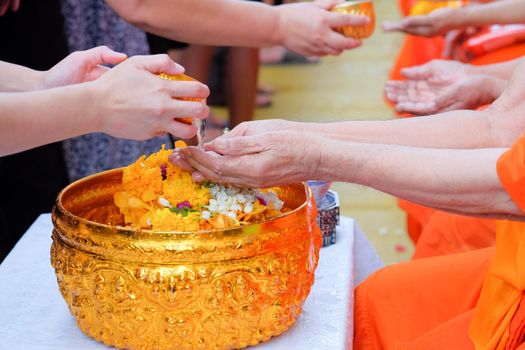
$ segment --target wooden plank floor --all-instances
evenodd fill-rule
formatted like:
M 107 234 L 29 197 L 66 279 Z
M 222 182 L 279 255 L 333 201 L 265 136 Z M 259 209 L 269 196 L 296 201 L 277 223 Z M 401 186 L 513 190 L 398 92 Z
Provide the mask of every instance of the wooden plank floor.
M 382 93 L 384 84 L 402 41 L 402 35 L 382 33 L 379 24 L 384 20 L 398 18 L 397 2 L 389 0 L 375 0 L 378 27 L 373 37 L 366 40 L 361 48 L 346 53 L 338 57 L 323 58 L 319 63 L 300 65 L 266 66 L 261 69 L 260 82 L 274 87 L 276 92 L 272 99 L 272 107 L 257 110 L 256 119 L 281 118 L 305 121 L 326 121 L 388 119 L 392 117 L 392 110 L 384 103 Z M 395 199 L 382 193 L 356 185 L 337 183 L 332 187 L 340 194 L 342 214 L 355 218 L 365 232 L 385 263 L 388 264 L 409 259 L 413 249 L 405 231 L 404 214 L 398 209 Z M 406 252 L 399 252 L 397 249 L 405 248 Z M 219 110 L 218 114 L 223 114 L 224 110 Z

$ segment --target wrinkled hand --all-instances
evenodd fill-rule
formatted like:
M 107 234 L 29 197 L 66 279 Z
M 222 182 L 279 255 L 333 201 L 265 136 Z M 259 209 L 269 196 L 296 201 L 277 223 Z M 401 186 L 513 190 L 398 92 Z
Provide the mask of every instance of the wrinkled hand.
M 383 22 L 383 30 L 386 32 L 390 32 L 401 31 L 410 34 L 419 36 L 430 37 L 446 34 L 449 31 L 455 29 L 463 28 L 465 17 L 459 9 L 443 8 L 434 11 L 427 15 L 413 16 L 405 17 L 401 22 Z
M 176 165 L 186 169 L 194 171 L 193 176 L 194 180 L 201 181 L 208 179 L 215 182 L 225 183 L 248 187 L 269 187 L 303 181 L 316 177 L 321 145 L 316 143 L 317 137 L 307 138 L 301 132 L 286 132 L 264 133 L 253 136 L 221 137 L 205 145 L 204 150 L 197 147 L 190 147 L 177 150 L 169 159 Z
M 409 113 L 419 115 L 436 114 L 434 113 L 465 109 L 475 109 L 483 105 L 489 104 L 495 100 L 492 84 L 498 84 L 500 80 L 493 77 L 482 75 L 472 75 L 450 83 L 430 83 L 426 81 L 392 81 L 388 83 L 388 88 L 387 96 L 396 103 L 396 111 L 403 113 Z
M 116 137 L 139 140 L 143 140 L 168 133 L 181 138 L 191 138 L 197 133 L 194 126 L 178 122 L 176 118 L 206 118 L 209 112 L 208 107 L 203 103 L 178 99 L 183 98 L 205 99 L 209 94 L 209 90 L 206 85 L 196 81 L 173 81 L 159 78 L 156 74 L 163 72 L 170 75 L 182 74 L 184 69 L 171 60 L 167 55 L 156 55 L 152 56 L 136 56 L 128 59 L 103 75 L 98 79 L 90 83 L 94 92 L 93 108 L 98 108 L 95 118 L 97 122 L 98 130 Z
M 441 60 L 434 60 L 426 64 L 404 69 L 400 73 L 408 80 L 404 81 L 388 81 L 385 87 L 385 91 L 387 98 L 396 104 L 396 111 L 417 114 L 429 114 L 444 110 L 448 107 L 453 107 L 449 104 L 464 96 L 453 96 L 453 101 L 448 99 L 449 94 L 459 87 L 461 81 L 463 81 L 468 74 L 468 65 L 453 61 Z
M 0 0 L 0 16 L 2 16 L 6 14 L 9 9 L 14 12 L 18 11 L 18 10 L 20 6 L 20 0 Z
M 279 11 L 280 19 L 280 23 L 277 31 L 279 39 L 282 45 L 302 55 L 309 56 L 337 55 L 346 50 L 355 48 L 361 45 L 361 41 L 351 38 L 347 38 L 333 29 L 349 25 L 358 26 L 367 24 L 370 20 L 366 17 L 348 15 L 327 11 L 335 5 L 342 2 L 334 0 L 318 0 L 310 3 L 305 2 L 293 4 L 280 5 L 275 8 Z
M 44 72 L 42 77 L 41 88 L 44 89 L 68 85 L 81 83 L 97 79 L 110 69 L 101 65 L 106 64 L 114 65 L 124 61 L 127 57 L 125 54 L 116 52 L 105 46 L 100 46 L 89 50 L 73 52 L 49 70 Z

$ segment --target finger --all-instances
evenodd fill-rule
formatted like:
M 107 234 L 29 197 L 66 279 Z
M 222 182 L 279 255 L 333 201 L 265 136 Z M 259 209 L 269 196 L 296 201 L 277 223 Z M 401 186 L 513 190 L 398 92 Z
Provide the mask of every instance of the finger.
M 114 65 L 119 63 L 123 61 L 127 58 L 126 54 L 118 52 L 112 50 L 106 46 L 99 46 L 88 50 L 82 51 L 82 57 L 93 67 L 104 64 L 109 64 Z
M 204 182 L 208 180 L 203 174 L 197 171 L 193 171 L 192 173 L 192 177 L 193 181 L 197 182 L 198 183 Z
M 185 101 L 173 99 L 167 104 L 167 107 L 163 114 L 167 119 L 180 118 L 186 118 L 205 119 L 209 114 L 209 107 L 203 103 L 199 102 L 189 101 Z
M 356 48 L 362 45 L 361 41 L 356 39 L 347 37 L 337 32 L 332 31 L 328 34 L 326 39 L 326 43 L 333 51 L 340 52 L 344 50 L 348 50 Z
M 421 65 L 407 68 L 404 68 L 400 70 L 401 75 L 408 79 L 417 80 L 424 80 L 430 78 L 432 75 L 432 70 L 430 64 L 431 63 L 429 63 Z
M 345 14 L 337 12 L 332 12 L 327 14 L 328 18 L 328 23 L 331 28 L 338 28 L 348 26 L 362 26 L 366 25 L 370 23 L 370 18 L 366 16 L 361 16 Z
M 171 163 L 178 167 L 182 169 L 182 170 L 191 171 L 192 169 L 191 165 L 186 162 L 179 154 L 179 153 L 174 150 L 173 154 L 170 155 L 168 159 Z
M 403 102 L 396 105 L 396 111 L 400 113 L 409 113 L 417 115 L 425 115 L 435 113 L 436 107 L 434 102 Z
M 449 59 L 452 57 L 454 49 L 455 49 L 456 43 L 460 38 L 462 35 L 462 31 L 458 30 L 451 30 L 445 35 L 443 53 L 442 51 L 442 56 L 447 59 Z
M 167 80 L 165 79 L 162 81 L 164 86 L 168 91 L 173 98 L 186 98 L 201 99 L 205 99 L 209 96 L 210 92 L 209 88 L 204 84 L 197 81 L 187 81 Z
M 184 73 L 184 68 L 170 59 L 168 55 L 164 54 L 157 54 L 159 55 L 138 56 L 134 56 L 128 60 L 137 66 L 151 73 L 157 74 L 164 73 L 170 75 L 179 75 Z
M 110 68 L 103 66 L 99 65 L 91 70 L 86 76 L 85 81 L 92 81 L 97 79 L 107 72 L 110 71 Z
M 189 147 L 184 149 L 180 153 L 182 158 L 189 164 L 199 173 L 206 178 L 216 182 L 232 184 L 248 187 L 259 187 L 254 183 L 252 183 L 248 177 L 242 174 L 242 170 L 246 171 L 246 167 L 240 167 L 238 158 L 232 158 L 221 156 L 214 152 L 206 152 L 196 147 Z
M 258 153 L 264 150 L 264 147 L 259 143 L 260 136 L 243 136 L 245 137 L 223 138 L 220 137 L 207 144 L 205 149 L 212 151 L 225 156 L 235 157 L 250 154 Z
M 4 16 L 7 11 L 9 7 L 9 1 L 8 1 L 5 0 L 0 3 L 0 16 Z
M 217 153 L 204 151 L 196 147 L 188 147 L 179 151 L 179 154 L 183 160 L 187 163 L 194 169 L 201 173 L 206 177 L 214 181 L 218 181 L 221 176 L 229 174 L 224 172 L 227 167 L 227 163 L 225 157 L 218 155 Z
M 20 6 L 20 0 L 12 0 L 11 6 L 11 10 L 14 12 L 17 12 Z
M 189 139 L 195 136 L 197 132 L 196 127 L 190 124 L 187 124 L 173 120 L 169 122 L 164 125 L 164 130 L 174 136 L 180 138 L 185 139 Z
M 388 33 L 391 32 L 401 31 L 404 29 L 403 24 L 402 22 L 386 21 L 385 20 L 382 24 L 382 27 L 383 31 Z

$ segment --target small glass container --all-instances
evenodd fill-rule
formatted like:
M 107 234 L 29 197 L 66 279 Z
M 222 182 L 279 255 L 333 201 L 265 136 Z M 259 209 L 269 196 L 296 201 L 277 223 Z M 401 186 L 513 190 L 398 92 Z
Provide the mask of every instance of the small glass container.
M 364 39 L 370 37 L 374 31 L 375 27 L 375 16 L 373 4 L 372 0 L 360 0 L 356 1 L 348 1 L 344 3 L 338 5 L 333 8 L 332 11 L 351 15 L 355 15 L 366 16 L 370 18 L 370 22 L 366 25 L 362 26 L 347 26 L 339 28 L 338 27 L 338 31 L 345 36 L 354 38 L 359 39 Z

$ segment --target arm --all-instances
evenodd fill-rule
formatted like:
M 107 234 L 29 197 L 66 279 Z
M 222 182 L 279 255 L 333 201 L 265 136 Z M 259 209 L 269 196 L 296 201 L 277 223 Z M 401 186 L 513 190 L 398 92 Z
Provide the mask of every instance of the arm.
M 37 90 L 41 88 L 43 77 L 43 72 L 34 70 L 21 66 L 1 61 L 0 62 L 0 91 L 10 92 L 27 91 Z
M 383 23 L 383 28 L 386 32 L 401 31 L 411 34 L 429 37 L 443 35 L 451 30 L 465 28 L 469 26 L 480 26 L 492 24 L 512 24 L 525 22 L 525 11 L 524 0 L 502 0 L 485 4 L 474 6 L 468 6 L 458 9 L 444 8 L 436 10 L 427 15 L 413 16 L 406 17 L 401 21 L 397 23 L 393 22 L 387 22 Z
M 0 157 L 49 143 L 91 132 L 103 132 L 116 137 L 143 140 L 168 132 L 182 138 L 189 138 L 195 135 L 196 131 L 194 127 L 177 121 L 177 118 L 206 118 L 209 109 L 202 103 L 177 99 L 184 98 L 205 99 L 209 92 L 206 86 L 198 82 L 190 81 L 171 81 L 159 78 L 155 73 L 163 72 L 173 75 L 183 74 L 183 68 L 177 65 L 165 55 L 139 56 L 129 59 L 110 70 L 94 81 L 37 91 L 10 93 L 0 93 Z
M 315 56 L 339 53 L 343 50 L 357 47 L 360 42 L 354 39 L 344 37 L 333 31 L 333 28 L 348 25 L 363 25 L 369 21 L 365 18 L 326 11 L 340 0 L 323 0 L 306 3 L 274 6 L 246 1 L 226 0 L 107 0 L 108 4 L 121 16 L 129 22 L 149 32 L 165 37 L 191 43 L 218 46 L 260 47 L 282 45 L 307 56 Z
M 506 149 L 453 150 L 425 149 L 401 147 L 397 146 L 344 143 L 326 139 L 324 149 L 331 152 L 322 152 L 319 174 L 313 177 L 355 183 L 365 185 L 407 200 L 427 206 L 460 214 L 500 218 L 525 220 L 525 216 L 513 202 L 500 183 L 496 170 L 496 161 Z
M 320 136 L 304 137 L 304 133 L 292 132 L 278 132 L 251 136 L 217 139 L 206 147 L 207 151 L 194 147 L 178 150 L 172 159 L 177 165 L 197 170 L 193 175 L 196 180 L 210 179 L 214 181 L 253 187 L 264 187 L 286 184 L 313 179 L 350 182 L 367 186 L 424 205 L 461 214 L 500 218 L 525 219 L 525 216 L 513 202 L 500 183 L 496 170 L 496 161 L 506 149 L 453 150 L 426 149 L 387 145 L 354 143 Z

